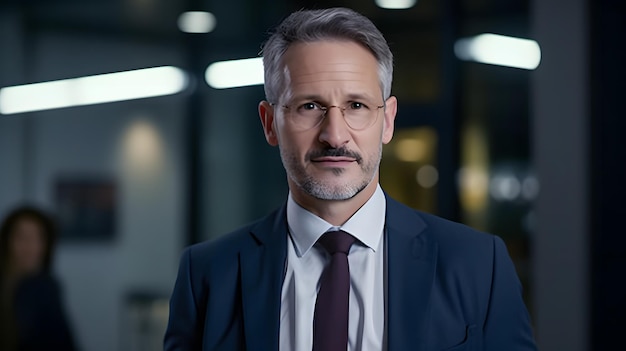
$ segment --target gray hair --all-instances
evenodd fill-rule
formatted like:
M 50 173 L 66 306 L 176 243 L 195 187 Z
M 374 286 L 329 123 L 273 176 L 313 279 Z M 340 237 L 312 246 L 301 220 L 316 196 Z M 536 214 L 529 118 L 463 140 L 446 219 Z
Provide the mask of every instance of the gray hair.
M 393 70 L 393 56 L 385 39 L 382 34 L 368 18 L 350 9 L 344 8 L 331 8 L 319 10 L 300 10 L 289 15 L 275 30 L 262 47 L 265 82 L 264 86 L 266 98 L 270 103 L 277 103 L 281 92 L 285 87 L 284 67 L 282 57 L 291 44 L 302 42 L 306 43 L 330 39 L 341 39 L 350 40 L 362 45 L 370 50 L 378 62 L 378 75 L 383 98 L 387 99 L 391 94 L 391 89 Z

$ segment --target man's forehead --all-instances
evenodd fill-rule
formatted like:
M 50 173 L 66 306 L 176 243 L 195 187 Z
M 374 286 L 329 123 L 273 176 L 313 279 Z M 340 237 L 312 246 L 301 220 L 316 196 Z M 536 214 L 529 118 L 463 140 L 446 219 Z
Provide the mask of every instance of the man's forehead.
M 299 44 L 290 48 L 286 53 L 283 59 L 284 71 L 286 78 L 292 80 L 296 79 L 305 81 L 328 80 L 338 79 L 339 80 L 357 80 L 367 79 L 378 75 L 378 65 L 375 57 L 360 45 L 352 42 L 319 42 Z
M 339 38 L 325 38 L 319 40 L 303 42 L 302 41 L 291 43 L 284 53 L 282 59 L 284 64 L 286 59 L 293 55 L 298 55 L 304 52 L 308 53 L 317 51 L 321 51 L 325 53 L 330 50 L 344 53 L 359 54 L 363 55 L 373 61 L 377 61 L 375 55 L 369 48 L 354 40 Z M 308 58 L 308 55 L 303 56 Z

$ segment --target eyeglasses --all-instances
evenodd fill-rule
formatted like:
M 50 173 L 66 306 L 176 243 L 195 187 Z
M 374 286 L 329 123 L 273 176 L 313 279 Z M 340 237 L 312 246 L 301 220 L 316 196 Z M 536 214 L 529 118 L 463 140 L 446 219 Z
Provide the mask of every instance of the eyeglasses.
M 308 102 L 295 107 L 284 105 L 282 107 L 289 111 L 288 118 L 299 130 L 307 130 L 318 126 L 324 118 L 329 109 L 335 107 L 341 110 L 342 114 L 347 125 L 354 130 L 363 130 L 373 125 L 377 118 L 379 109 L 384 107 L 384 105 L 370 107 L 366 104 L 361 102 L 351 102 L 343 106 L 334 105 L 324 106 L 314 102 Z

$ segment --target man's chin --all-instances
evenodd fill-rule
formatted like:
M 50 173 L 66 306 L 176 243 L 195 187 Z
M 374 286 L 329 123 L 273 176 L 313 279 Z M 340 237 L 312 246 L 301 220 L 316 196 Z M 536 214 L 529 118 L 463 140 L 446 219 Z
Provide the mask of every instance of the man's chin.
M 352 194 L 348 193 L 309 193 L 311 196 L 319 200 L 330 201 L 343 201 L 348 200 L 354 197 L 357 193 Z
M 328 184 L 325 185 L 308 183 L 303 185 L 302 189 L 308 194 L 313 197 L 320 200 L 333 201 L 341 201 L 348 200 L 353 198 L 364 189 L 367 185 L 362 186 L 358 187 L 346 185 Z

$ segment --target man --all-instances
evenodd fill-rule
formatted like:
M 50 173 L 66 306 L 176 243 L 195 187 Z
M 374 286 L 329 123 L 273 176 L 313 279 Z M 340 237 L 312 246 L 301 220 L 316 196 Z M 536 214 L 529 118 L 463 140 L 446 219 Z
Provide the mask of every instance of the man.
M 386 196 L 378 184 L 382 145 L 392 140 L 397 101 L 391 94 L 392 56 L 384 37 L 368 19 L 346 8 L 313 11 L 297 11 L 284 20 L 263 47 L 266 99 L 258 108 L 267 143 L 278 147 L 287 176 L 289 196 L 285 205 L 267 217 L 215 240 L 189 247 L 182 256 L 178 278 L 171 299 L 170 321 L 165 337 L 165 350 L 491 350 L 496 351 L 535 350 L 528 314 L 522 300 L 520 283 L 501 239 L 406 207 Z

